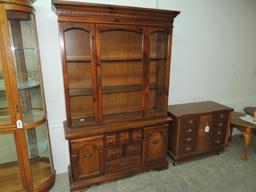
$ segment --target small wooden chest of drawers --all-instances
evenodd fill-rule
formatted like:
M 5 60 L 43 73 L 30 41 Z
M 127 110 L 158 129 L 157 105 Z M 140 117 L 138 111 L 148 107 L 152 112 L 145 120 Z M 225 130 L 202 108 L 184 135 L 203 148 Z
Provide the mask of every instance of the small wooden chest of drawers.
M 233 109 L 211 101 L 207 101 L 205 102 L 201 102 L 184 104 L 172 105 L 168 106 L 169 116 L 174 120 L 169 130 L 168 153 L 174 160 L 174 164 L 176 164 L 176 161 L 185 159 L 189 157 L 206 153 L 213 151 L 217 152 L 222 151 L 227 143 L 228 134 L 229 132 L 230 116 Z

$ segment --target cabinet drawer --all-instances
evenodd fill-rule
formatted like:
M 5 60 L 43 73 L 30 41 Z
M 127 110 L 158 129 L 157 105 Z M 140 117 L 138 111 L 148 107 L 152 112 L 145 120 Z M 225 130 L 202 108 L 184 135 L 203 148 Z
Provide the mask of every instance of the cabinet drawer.
M 137 141 L 141 141 L 142 139 L 142 130 L 140 129 L 136 129 L 138 130 L 133 130 L 131 133 L 131 137 L 132 141 L 136 142 Z
M 119 133 L 119 136 L 120 144 L 124 144 L 128 143 L 130 138 L 129 137 L 129 132 L 127 131 L 125 132 L 123 132 Z
M 140 156 L 137 156 L 133 157 L 129 157 L 117 160 L 112 160 L 114 161 L 107 162 L 105 168 L 106 168 L 106 172 L 107 174 L 111 174 L 126 171 L 128 171 L 132 168 L 140 168 L 141 164 L 141 158 Z
M 181 119 L 181 128 L 185 129 L 187 128 L 191 128 L 189 127 L 193 128 L 198 127 L 199 120 L 198 117 L 192 116 L 194 117 L 185 117 Z
M 141 153 L 141 143 L 136 143 L 138 144 L 130 144 L 126 146 L 126 153 L 124 153 L 128 156 L 135 155 L 140 155 Z
M 104 142 L 104 143 L 106 147 L 110 147 L 116 145 L 117 143 L 117 135 L 115 134 L 108 134 L 110 135 L 105 135 Z
M 122 147 L 117 147 L 115 148 L 109 149 L 105 151 L 105 154 L 106 160 L 112 160 L 121 158 L 123 153 Z

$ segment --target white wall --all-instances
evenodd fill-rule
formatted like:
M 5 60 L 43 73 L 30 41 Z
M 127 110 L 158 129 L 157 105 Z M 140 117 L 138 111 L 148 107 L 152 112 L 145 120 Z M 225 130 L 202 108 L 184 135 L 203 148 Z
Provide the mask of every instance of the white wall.
M 256 105 L 256 40 L 255 36 L 256 32 L 256 0 L 195 0 L 191 1 L 183 0 L 174 0 L 170 1 L 166 0 L 127 0 L 123 1 L 113 0 L 109 1 L 105 0 L 85 0 L 88 2 L 125 5 L 147 7 L 156 7 L 167 9 L 179 10 L 181 13 L 175 20 L 174 26 L 172 67 L 171 78 L 170 97 L 169 104 L 206 100 L 214 100 L 234 107 L 240 111 L 244 105 Z M 57 21 L 57 17 L 51 9 L 50 0 L 37 0 L 35 4 L 39 42 L 47 108 L 55 167 L 58 173 L 66 172 L 69 162 L 68 149 L 68 145 L 64 138 L 64 133 L 62 123 L 65 119 L 65 105 L 59 42 Z

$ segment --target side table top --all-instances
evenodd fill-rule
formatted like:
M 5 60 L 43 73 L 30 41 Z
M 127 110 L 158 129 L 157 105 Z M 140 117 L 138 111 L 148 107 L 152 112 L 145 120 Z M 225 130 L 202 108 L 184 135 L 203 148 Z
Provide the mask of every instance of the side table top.
M 237 126 L 241 127 L 246 128 L 256 129 L 256 124 L 253 124 L 249 122 L 245 121 L 239 118 L 246 115 L 245 113 L 233 112 L 232 114 L 231 123 L 233 126 Z

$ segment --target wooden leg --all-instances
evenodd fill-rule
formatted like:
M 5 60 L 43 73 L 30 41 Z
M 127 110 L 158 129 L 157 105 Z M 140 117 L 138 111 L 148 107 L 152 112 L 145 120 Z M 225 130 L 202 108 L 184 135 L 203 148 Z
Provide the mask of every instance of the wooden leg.
M 230 133 L 228 141 L 229 140 L 230 143 L 232 140 L 232 136 L 233 130 L 233 126 L 231 124 L 230 129 Z
M 252 141 L 253 135 L 254 134 L 250 133 L 243 132 L 242 135 L 243 133 L 244 141 L 244 151 L 241 156 L 240 158 L 243 160 L 247 160 L 247 152 L 248 148 Z

